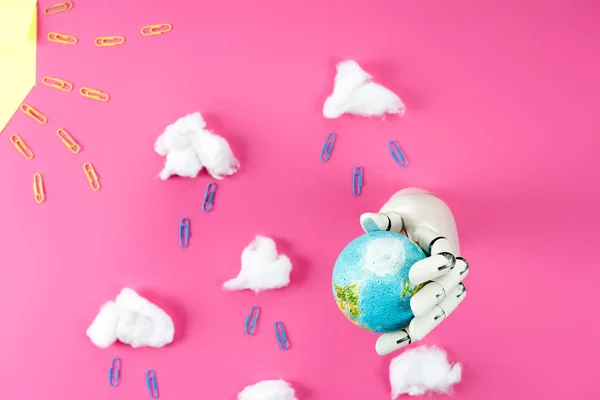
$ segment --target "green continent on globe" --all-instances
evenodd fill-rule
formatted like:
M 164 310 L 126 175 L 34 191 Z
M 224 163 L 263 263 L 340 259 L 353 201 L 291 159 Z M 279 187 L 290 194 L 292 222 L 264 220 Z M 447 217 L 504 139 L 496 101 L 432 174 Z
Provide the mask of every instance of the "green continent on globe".
M 359 303 L 359 283 L 357 282 L 346 286 L 335 285 L 335 293 L 336 301 L 340 309 L 348 318 L 354 322 L 356 322 L 356 319 L 361 313 L 358 303 Z

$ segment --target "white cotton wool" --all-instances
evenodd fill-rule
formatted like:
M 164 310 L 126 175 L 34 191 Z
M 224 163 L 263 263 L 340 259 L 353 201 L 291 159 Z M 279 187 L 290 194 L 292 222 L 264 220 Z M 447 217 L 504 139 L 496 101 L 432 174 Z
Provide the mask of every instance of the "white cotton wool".
M 330 119 L 337 118 L 344 114 L 350 114 L 367 117 L 383 116 L 385 114 L 393 114 L 404 115 L 406 108 L 400 97 L 385 87 L 372 81 L 372 76 L 361 68 L 357 62 L 353 60 L 346 60 L 336 65 L 337 73 L 334 79 L 334 85 L 333 92 L 326 100 L 323 107 L 323 116 Z
M 225 176 L 234 174 L 239 170 L 240 166 L 231 149 L 227 140 L 206 129 L 206 124 L 199 111 L 180 118 L 172 124 L 168 125 L 163 133 L 155 140 L 154 151 L 161 156 L 166 156 L 164 168 L 159 175 L 161 179 L 165 180 L 174 175 L 185 177 L 195 178 L 204 167 L 214 179 L 221 179 Z
M 258 235 L 243 251 L 241 258 L 241 268 L 237 277 L 224 283 L 223 288 L 229 290 L 242 290 L 249 289 L 258 293 L 261 291 L 281 288 L 287 286 L 290 282 L 290 275 L 292 268 L 291 260 L 286 255 L 278 255 L 275 242 L 270 238 Z
M 250 385 L 244 388 L 238 395 L 238 400 L 297 400 L 295 396 L 295 391 L 289 383 L 283 380 L 265 380 L 252 385 Z
M 462 367 L 460 363 L 450 364 L 447 359 L 445 351 L 437 347 L 420 346 L 404 352 L 393 359 L 390 364 L 390 374 L 391 392 L 392 400 L 403 394 L 407 394 L 411 396 L 419 396 L 427 393 L 450 394 L 452 390 L 453 385 L 461 381 Z
M 174 325 L 170 316 L 160 308 L 139 295 L 133 289 L 124 288 L 117 297 L 115 301 L 109 301 L 102 306 L 99 313 L 87 330 L 86 334 L 97 347 L 106 348 L 118 340 L 135 348 L 144 346 L 153 347 L 162 347 L 172 342 L 174 337 Z

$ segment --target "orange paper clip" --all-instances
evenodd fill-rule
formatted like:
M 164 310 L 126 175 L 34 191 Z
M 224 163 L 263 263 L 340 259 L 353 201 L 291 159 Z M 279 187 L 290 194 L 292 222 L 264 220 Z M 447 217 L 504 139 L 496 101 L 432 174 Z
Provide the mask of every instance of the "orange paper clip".
M 64 1 L 66 2 L 55 4 L 53 5 L 48 7 L 44 10 L 44 14 L 47 15 L 52 15 L 68 11 L 72 9 L 74 5 L 72 1 Z
M 144 26 L 141 30 L 141 33 L 143 36 L 158 35 L 169 32 L 173 29 L 171 24 L 164 23 L 166 24 L 160 24 Z
M 33 152 L 18 134 L 14 134 L 10 136 L 10 140 L 11 142 L 17 150 L 17 151 L 23 155 L 25 159 L 30 160 L 34 158 L 34 154 Z
M 44 76 L 42 79 L 42 83 L 50 87 L 55 88 L 62 91 L 70 92 L 73 88 L 73 84 L 67 81 L 57 78 L 48 76 Z
M 81 87 L 83 88 L 80 88 L 79 92 L 82 96 L 98 101 L 105 102 L 109 100 L 109 95 L 105 93 L 98 90 L 85 87 Z
M 45 198 L 45 193 L 42 175 L 39 173 L 34 173 L 33 178 L 33 186 L 34 198 L 37 204 L 44 202 Z
M 94 44 L 98 47 L 110 47 L 124 44 L 125 42 L 125 38 L 121 36 L 108 36 L 104 37 L 99 37 L 95 39 Z
M 47 117 L 27 103 L 23 103 L 20 107 L 20 110 L 40 124 L 46 124 L 48 121 Z
M 56 131 L 58 136 L 65 145 L 72 153 L 77 154 L 81 151 L 81 147 L 66 130 L 62 128 L 60 128 Z
M 92 190 L 96 191 L 100 190 L 100 182 L 96 172 L 92 164 L 88 162 L 87 162 L 83 164 L 83 169 Z
M 78 40 L 77 38 L 69 35 L 53 32 L 49 32 L 47 35 L 47 39 L 52 42 L 69 45 L 73 45 L 77 44 Z

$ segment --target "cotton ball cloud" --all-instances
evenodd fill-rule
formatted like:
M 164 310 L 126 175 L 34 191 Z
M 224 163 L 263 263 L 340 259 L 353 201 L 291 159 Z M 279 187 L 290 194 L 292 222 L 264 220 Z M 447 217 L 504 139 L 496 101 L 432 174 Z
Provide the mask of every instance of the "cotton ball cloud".
M 244 388 L 238 395 L 237 400 L 298 400 L 295 396 L 295 391 L 289 383 L 283 380 L 265 380 L 252 385 L 250 385 Z
M 445 351 L 437 347 L 420 346 L 404 352 L 392 360 L 390 364 L 390 380 L 392 392 L 392 400 L 403 394 L 407 394 L 411 396 L 419 396 L 427 393 L 450 394 L 452 390 L 453 385 L 461 381 L 462 367 L 460 363 L 450 364 L 447 359 Z
M 159 175 L 160 179 L 165 180 L 174 175 L 185 177 L 194 178 L 204 169 L 214 178 L 219 180 L 226 176 L 235 174 L 239 170 L 240 165 L 226 139 L 206 129 L 206 124 L 199 111 L 182 117 L 166 127 L 165 131 L 155 140 L 154 149 L 157 154 L 165 157 L 165 164 Z
M 290 282 L 290 274 L 292 269 L 292 265 L 290 260 L 287 256 L 278 254 L 275 242 L 270 238 L 258 235 L 243 251 L 241 257 L 241 268 L 237 277 L 224 283 L 223 288 L 229 290 L 243 290 L 247 289 L 255 291 L 257 293 L 261 291 L 281 288 L 287 286 Z
M 170 316 L 160 308 L 139 295 L 133 289 L 125 288 L 119 293 L 115 301 L 110 301 L 104 304 L 86 332 L 92 343 L 101 348 L 106 348 L 118 340 L 135 348 L 146 346 L 151 347 L 162 347 L 172 342 L 174 335 L 174 325 Z
M 385 87 L 372 81 L 372 76 L 361 68 L 357 62 L 353 60 L 347 60 L 339 63 L 336 68 L 337 72 L 334 81 L 333 93 L 326 100 L 323 107 L 323 117 L 331 119 L 337 118 L 344 114 L 350 114 L 367 117 L 383 116 L 385 114 L 391 114 L 404 115 L 406 108 L 400 97 Z

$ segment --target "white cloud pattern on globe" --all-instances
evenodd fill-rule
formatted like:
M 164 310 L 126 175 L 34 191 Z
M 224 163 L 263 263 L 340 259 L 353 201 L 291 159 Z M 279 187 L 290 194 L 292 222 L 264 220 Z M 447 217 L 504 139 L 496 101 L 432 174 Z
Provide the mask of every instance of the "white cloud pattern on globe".
M 373 273 L 379 276 L 384 276 L 397 273 L 405 261 L 405 250 L 402 241 L 397 238 L 392 238 L 386 237 L 384 238 L 378 238 L 371 241 L 367 244 L 365 254 L 365 262 L 363 266 L 363 271 Z

